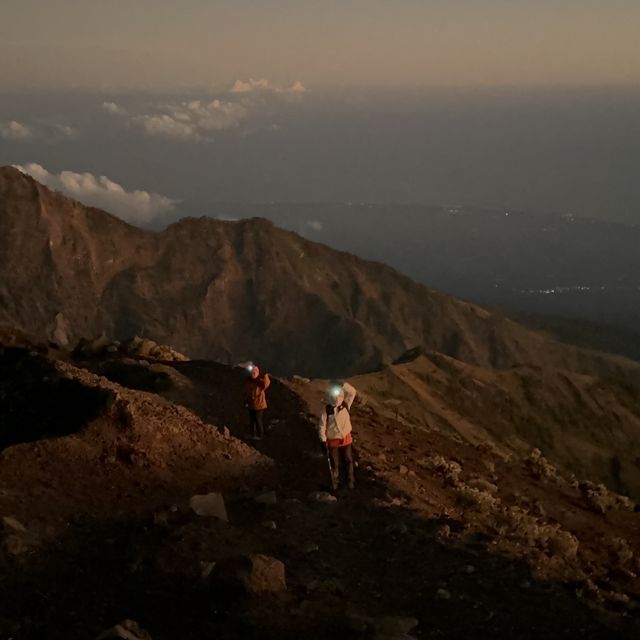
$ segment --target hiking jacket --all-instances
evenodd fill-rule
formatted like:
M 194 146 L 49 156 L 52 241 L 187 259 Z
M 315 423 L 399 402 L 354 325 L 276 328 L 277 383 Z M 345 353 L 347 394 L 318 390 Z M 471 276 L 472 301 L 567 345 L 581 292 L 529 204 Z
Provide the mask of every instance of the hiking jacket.
M 350 444 L 352 428 L 350 417 L 350 410 L 357 393 L 355 388 L 348 383 L 344 383 L 343 387 L 344 393 L 344 400 L 342 404 L 338 406 L 333 405 L 333 415 L 327 415 L 327 406 L 323 407 L 320 417 L 318 428 L 319 437 L 322 442 L 329 442 L 329 445 L 341 446 L 337 443 L 341 440 L 343 444 Z
M 270 385 L 270 380 L 268 374 L 265 373 L 264 376 L 256 378 L 250 378 L 245 385 L 245 401 L 249 410 L 263 410 L 267 408 L 266 391 Z

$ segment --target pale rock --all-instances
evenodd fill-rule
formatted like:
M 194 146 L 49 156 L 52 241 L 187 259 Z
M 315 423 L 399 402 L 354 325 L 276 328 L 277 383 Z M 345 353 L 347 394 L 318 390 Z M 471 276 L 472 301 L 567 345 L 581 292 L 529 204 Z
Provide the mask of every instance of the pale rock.
M 218 493 L 210 493 L 208 494 L 192 496 L 189 503 L 192 510 L 198 515 L 204 517 L 213 517 L 228 523 L 228 518 L 224 501 L 222 495 Z
M 308 497 L 309 501 L 314 502 L 320 503 L 329 504 L 337 502 L 337 498 L 331 494 L 327 492 L 318 491 L 310 493 Z

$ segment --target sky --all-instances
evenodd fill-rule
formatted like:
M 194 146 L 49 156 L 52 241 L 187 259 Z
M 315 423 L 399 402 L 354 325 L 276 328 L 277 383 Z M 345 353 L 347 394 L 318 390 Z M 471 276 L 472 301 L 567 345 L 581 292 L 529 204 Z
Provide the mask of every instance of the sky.
M 253 0 L 135 0 L 0 0 L 0 164 L 16 164 L 48 185 L 82 201 L 111 211 L 136 224 L 151 225 L 185 215 L 206 215 L 213 202 L 400 203 L 516 209 L 531 212 L 554 212 L 640 223 L 640 184 L 636 175 L 640 144 L 640 3 L 635 0 Z
M 640 82 L 640 48 L 636 42 L 640 26 L 640 4 L 635 0 L 363 0 L 71 0 L 2 0 L 0 7 L 0 85 L 4 88 L 171 90 L 187 87 L 223 86 L 240 78 L 266 78 L 282 83 L 300 79 L 308 87 L 406 87 L 545 84 L 634 84 Z

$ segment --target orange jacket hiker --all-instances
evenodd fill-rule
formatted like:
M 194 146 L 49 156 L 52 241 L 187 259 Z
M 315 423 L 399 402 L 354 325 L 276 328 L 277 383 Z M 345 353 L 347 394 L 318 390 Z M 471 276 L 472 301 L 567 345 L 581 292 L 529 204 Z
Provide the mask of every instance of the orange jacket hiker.
M 247 404 L 248 409 L 256 411 L 267 409 L 266 391 L 270 385 L 270 380 L 268 374 L 265 373 L 262 377 L 258 376 L 250 378 L 245 385 L 245 401 Z

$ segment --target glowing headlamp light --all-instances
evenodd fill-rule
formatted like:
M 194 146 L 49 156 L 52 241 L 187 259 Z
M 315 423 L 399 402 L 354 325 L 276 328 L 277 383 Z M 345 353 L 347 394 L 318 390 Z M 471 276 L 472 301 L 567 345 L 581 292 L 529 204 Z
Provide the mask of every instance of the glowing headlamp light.
M 336 385 L 331 387 L 329 392 L 331 397 L 336 400 L 341 393 L 343 389 L 339 386 Z
M 254 370 L 255 366 L 253 364 L 249 364 L 248 366 L 247 364 L 246 370 L 250 373 Z

